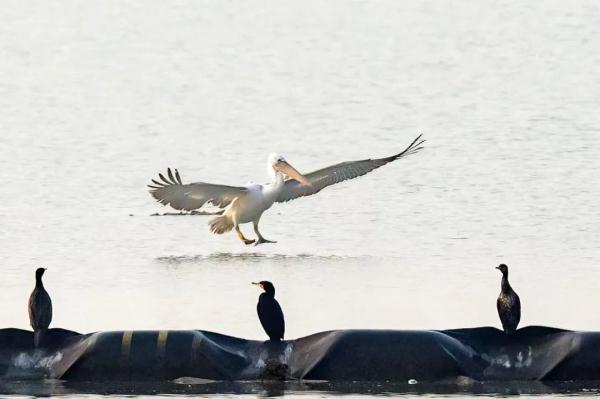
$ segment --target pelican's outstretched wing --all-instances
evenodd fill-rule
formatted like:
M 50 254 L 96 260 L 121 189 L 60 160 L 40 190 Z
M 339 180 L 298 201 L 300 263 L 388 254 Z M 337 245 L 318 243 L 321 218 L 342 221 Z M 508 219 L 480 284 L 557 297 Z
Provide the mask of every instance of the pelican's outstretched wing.
M 198 183 L 183 184 L 178 171 L 175 168 L 174 175 L 169 167 L 167 173 L 167 177 L 159 173 L 160 181 L 152 179 L 152 185 L 147 185 L 150 189 L 150 194 L 159 202 L 164 205 L 170 205 L 172 208 L 180 210 L 193 210 L 201 207 L 206 203 L 210 203 L 220 208 L 223 208 L 230 204 L 233 199 L 245 194 L 248 190 L 244 187 L 237 187 L 198 182 Z
M 284 187 L 276 201 L 279 202 L 286 202 L 304 196 L 312 195 L 317 193 L 325 187 L 364 175 L 388 163 L 417 152 L 423 148 L 421 145 L 425 142 L 419 135 L 404 151 L 386 158 L 361 160 L 344 162 L 324 168 L 308 174 L 304 175 L 311 184 L 311 186 L 303 185 L 294 180 L 286 180 Z

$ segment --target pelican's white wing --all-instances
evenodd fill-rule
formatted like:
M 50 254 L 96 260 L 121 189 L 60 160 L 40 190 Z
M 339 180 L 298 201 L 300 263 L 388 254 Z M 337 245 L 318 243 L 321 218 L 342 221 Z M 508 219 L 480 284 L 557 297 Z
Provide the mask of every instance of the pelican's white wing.
M 286 202 L 304 196 L 312 195 L 317 193 L 325 187 L 364 175 L 388 163 L 417 152 L 423 148 L 421 145 L 426 141 L 422 140 L 420 135 L 403 151 L 397 154 L 385 158 L 343 162 L 304 175 L 311 184 L 311 186 L 303 185 L 294 180 L 286 180 L 284 187 L 276 201 L 278 202 Z
M 193 210 L 202 207 L 205 203 L 209 203 L 223 209 L 235 198 L 244 195 L 248 190 L 244 187 L 237 187 L 199 182 L 197 183 L 183 184 L 180 177 L 179 173 L 176 168 L 174 175 L 169 167 L 167 171 L 167 177 L 159 173 L 160 181 L 152 179 L 153 185 L 147 185 L 151 189 L 150 194 L 159 202 L 164 205 L 169 205 L 173 208 L 179 210 Z

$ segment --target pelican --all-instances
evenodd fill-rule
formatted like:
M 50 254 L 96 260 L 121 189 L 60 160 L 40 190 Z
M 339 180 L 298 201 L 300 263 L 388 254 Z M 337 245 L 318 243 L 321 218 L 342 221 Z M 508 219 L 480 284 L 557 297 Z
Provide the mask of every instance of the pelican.
M 297 170 L 281 155 L 271 154 L 268 159 L 268 173 L 272 181 L 264 184 L 248 184 L 244 186 L 231 186 L 200 182 L 184 184 L 177 169 L 173 172 L 168 167 L 166 176 L 159 172 L 159 180 L 152 179 L 152 184 L 148 185 L 151 195 L 160 203 L 181 211 L 193 211 L 208 203 L 222 209 L 208 223 L 212 233 L 221 234 L 234 229 L 242 242 L 247 245 L 253 244 L 276 243 L 263 237 L 258 227 L 262 214 L 276 202 L 285 202 L 301 197 L 315 194 L 328 186 L 364 175 L 386 164 L 420 151 L 424 142 L 419 135 L 406 149 L 399 153 L 385 158 L 343 162 L 303 175 Z M 240 225 L 252 222 L 257 239 L 247 239 L 240 229 Z

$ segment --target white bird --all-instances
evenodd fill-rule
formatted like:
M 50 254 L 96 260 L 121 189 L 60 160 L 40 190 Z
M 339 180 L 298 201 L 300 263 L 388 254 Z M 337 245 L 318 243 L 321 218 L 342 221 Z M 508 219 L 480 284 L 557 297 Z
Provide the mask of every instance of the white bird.
M 235 229 L 239 238 L 247 245 L 252 244 L 275 243 L 264 238 L 259 231 L 258 226 L 262 214 L 276 202 L 283 202 L 318 193 L 325 187 L 364 175 L 388 163 L 420 151 L 424 142 L 419 135 L 405 150 L 397 154 L 384 158 L 344 162 L 303 175 L 287 162 L 282 155 L 271 154 L 268 159 L 268 172 L 272 180 L 265 184 L 249 184 L 245 186 L 229 186 L 200 182 L 187 184 L 183 184 L 178 170 L 167 169 L 167 177 L 159 173 L 160 181 L 152 179 L 152 185 L 148 185 L 151 195 L 163 205 L 170 205 L 173 209 L 190 211 L 201 208 L 204 204 L 209 203 L 222 209 L 217 216 L 208 222 L 211 231 L 217 235 Z M 258 240 L 246 238 L 241 231 L 239 225 L 252 222 Z

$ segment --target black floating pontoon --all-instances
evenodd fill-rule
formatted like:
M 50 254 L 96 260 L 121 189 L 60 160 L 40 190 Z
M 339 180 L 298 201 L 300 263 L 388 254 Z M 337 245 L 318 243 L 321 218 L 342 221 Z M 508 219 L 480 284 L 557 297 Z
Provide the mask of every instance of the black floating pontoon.
M 43 348 L 34 349 L 32 332 L 16 329 L 0 329 L 0 380 L 55 378 L 70 381 L 149 381 L 165 381 L 188 377 L 222 381 L 269 379 L 286 380 L 294 379 L 340 381 L 451 381 L 467 378 L 479 381 L 561 381 L 600 380 L 600 333 L 568 331 L 545 327 L 526 327 L 509 336 L 492 327 L 438 331 L 344 330 L 323 332 L 294 340 L 279 342 L 251 341 L 201 330 L 179 331 L 134 331 L 100 332 L 83 335 L 63 329 L 50 329 L 46 335 Z

